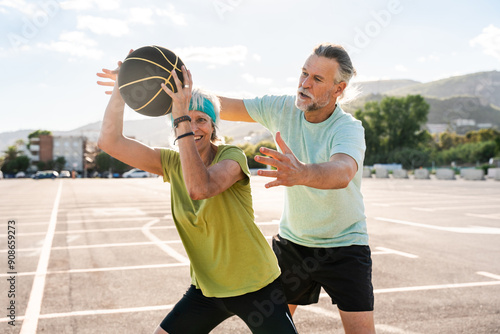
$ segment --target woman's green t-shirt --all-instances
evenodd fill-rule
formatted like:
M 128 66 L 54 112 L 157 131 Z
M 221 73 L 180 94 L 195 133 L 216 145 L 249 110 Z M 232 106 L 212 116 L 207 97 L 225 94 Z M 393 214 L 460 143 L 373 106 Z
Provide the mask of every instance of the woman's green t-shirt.
M 264 236 L 254 221 L 254 213 L 249 179 L 250 175 L 245 155 L 239 147 L 228 145 L 220 145 L 212 164 L 229 159 L 237 162 L 246 176 L 243 180 L 237 182 L 224 192 L 205 200 L 191 200 L 184 182 L 179 153 L 173 150 L 164 149 L 160 152 L 165 182 L 171 183 L 171 205 L 173 219 L 190 261 L 191 280 L 193 285 L 202 290 L 203 294 L 208 297 L 228 297 L 237 296 L 256 291 L 273 282 L 281 273 L 275 256 Z

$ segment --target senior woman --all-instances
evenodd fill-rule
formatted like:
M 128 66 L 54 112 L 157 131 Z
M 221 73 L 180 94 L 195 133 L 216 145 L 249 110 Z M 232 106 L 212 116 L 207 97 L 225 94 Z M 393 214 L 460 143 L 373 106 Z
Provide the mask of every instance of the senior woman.
M 208 333 L 224 320 L 234 315 L 240 317 L 253 333 L 296 333 L 279 279 L 280 271 L 275 255 L 254 220 L 248 166 L 243 151 L 235 146 L 218 144 L 216 132 L 220 104 L 216 96 L 197 89 L 192 90 L 192 74 L 183 66 L 182 70 L 186 85 L 182 85 L 174 70 L 173 75 L 178 90 L 175 94 L 163 84 L 163 89 L 173 99 L 172 116 L 178 150 L 154 148 L 122 135 L 124 103 L 116 83 L 120 63 L 118 69 L 113 71 L 104 69 L 98 76 L 109 79 L 115 83 L 98 81 L 99 85 L 114 86 L 104 117 L 98 144 L 106 152 L 117 159 L 132 166 L 163 176 L 163 180 L 171 184 L 171 207 L 174 222 L 190 261 L 191 284 L 186 293 L 159 325 L 153 333 L 197 333 Z

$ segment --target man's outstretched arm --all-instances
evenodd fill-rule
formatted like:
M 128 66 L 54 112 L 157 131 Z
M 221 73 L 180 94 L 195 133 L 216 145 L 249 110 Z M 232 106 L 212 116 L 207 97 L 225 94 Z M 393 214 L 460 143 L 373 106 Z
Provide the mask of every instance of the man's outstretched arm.
M 275 180 L 266 184 L 266 188 L 277 186 L 288 186 L 301 185 L 319 189 L 341 189 L 347 187 L 349 183 L 356 174 L 358 167 L 356 162 L 353 158 L 346 154 L 339 153 L 332 156 L 328 162 L 312 164 L 307 164 L 300 161 L 297 158 L 283 140 L 279 132 L 276 135 L 276 141 L 283 153 L 264 147 L 260 147 L 260 152 L 267 156 L 255 156 L 255 161 L 267 165 L 273 166 L 277 170 L 259 170 L 258 175 L 275 178 Z
M 246 108 L 242 99 L 227 98 L 219 96 L 220 101 L 221 103 L 221 107 L 220 116 L 222 120 L 232 121 L 255 122 L 250 116 Z

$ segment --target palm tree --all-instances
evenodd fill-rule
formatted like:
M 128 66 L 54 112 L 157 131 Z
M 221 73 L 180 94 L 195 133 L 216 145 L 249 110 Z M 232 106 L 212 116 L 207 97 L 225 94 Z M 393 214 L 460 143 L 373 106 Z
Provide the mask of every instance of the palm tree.
M 4 161 L 6 162 L 15 160 L 22 152 L 23 151 L 19 151 L 17 145 L 11 145 L 13 146 L 9 146 L 5 152 L 4 150 Z

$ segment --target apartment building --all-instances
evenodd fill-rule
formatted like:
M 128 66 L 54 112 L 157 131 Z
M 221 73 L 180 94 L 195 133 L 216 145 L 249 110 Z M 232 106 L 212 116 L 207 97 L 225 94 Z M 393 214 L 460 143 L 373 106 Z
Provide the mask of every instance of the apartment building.
M 64 157 L 66 161 L 66 164 L 63 169 L 70 170 L 75 170 L 79 172 L 83 171 L 85 166 L 85 156 L 86 138 L 82 136 L 63 136 L 41 135 L 37 138 L 30 138 L 30 152 L 33 165 L 35 165 L 40 161 L 48 163 L 47 162 L 55 160 L 59 157 Z

